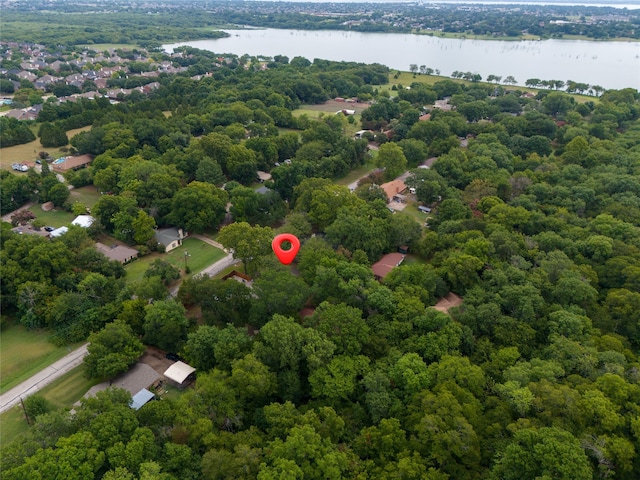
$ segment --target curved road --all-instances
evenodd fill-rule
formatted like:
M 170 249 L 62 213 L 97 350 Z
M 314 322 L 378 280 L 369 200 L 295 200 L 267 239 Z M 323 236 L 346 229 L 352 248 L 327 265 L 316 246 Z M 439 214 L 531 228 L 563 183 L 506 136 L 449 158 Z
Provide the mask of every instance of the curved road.
M 3 413 L 19 403 L 21 398 L 24 398 L 35 393 L 42 388 L 81 364 L 87 352 L 88 342 L 77 349 L 71 352 L 61 359 L 55 362 L 34 375 L 30 378 L 22 383 L 1 395 L 0 396 L 0 413 Z

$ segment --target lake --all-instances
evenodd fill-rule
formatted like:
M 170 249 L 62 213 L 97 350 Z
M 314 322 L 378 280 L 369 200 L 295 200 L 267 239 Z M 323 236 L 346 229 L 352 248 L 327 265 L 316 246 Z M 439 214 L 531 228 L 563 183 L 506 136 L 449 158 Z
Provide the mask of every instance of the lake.
M 571 80 L 612 89 L 631 88 L 640 89 L 640 42 L 604 42 L 572 40 L 508 41 L 439 38 L 435 36 L 387 33 L 366 33 L 342 31 L 315 31 L 280 29 L 244 29 L 229 31 L 230 37 L 213 40 L 202 40 L 163 45 L 165 51 L 172 51 L 174 47 L 186 45 L 205 50 L 238 55 L 265 56 L 285 55 L 290 58 L 301 56 L 310 59 L 319 58 L 328 60 L 383 64 L 395 70 L 408 71 L 411 63 L 441 70 L 441 75 L 448 76 L 455 71 L 479 73 L 485 80 L 488 75 L 514 76 L 520 86 L 530 77 L 545 80 Z

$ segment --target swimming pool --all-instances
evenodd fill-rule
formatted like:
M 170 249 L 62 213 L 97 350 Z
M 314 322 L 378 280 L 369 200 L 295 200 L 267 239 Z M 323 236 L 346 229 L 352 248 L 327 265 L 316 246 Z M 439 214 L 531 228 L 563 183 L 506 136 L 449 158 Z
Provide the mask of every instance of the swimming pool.
M 52 163 L 57 165 L 58 164 L 64 163 L 66 158 L 64 157 L 62 157 L 58 159 L 52 162 Z

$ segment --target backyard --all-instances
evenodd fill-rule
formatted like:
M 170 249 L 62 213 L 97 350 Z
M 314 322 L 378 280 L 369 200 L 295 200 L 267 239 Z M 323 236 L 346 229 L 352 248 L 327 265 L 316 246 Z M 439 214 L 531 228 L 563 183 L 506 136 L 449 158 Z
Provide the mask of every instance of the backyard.
M 225 252 L 213 246 L 194 238 L 188 238 L 183 241 L 183 245 L 165 254 L 153 253 L 137 260 L 126 266 L 127 274 L 126 279 L 127 283 L 132 283 L 142 279 L 146 270 L 155 259 L 160 258 L 170 263 L 183 272 L 185 268 L 185 262 L 189 267 L 192 274 L 196 274 L 225 256 Z
M 12 170 L 12 163 L 33 162 L 37 159 L 38 152 L 47 150 L 55 159 L 66 154 L 58 148 L 46 148 L 42 146 L 39 139 L 37 139 L 29 143 L 2 148 L 0 148 L 0 168 L 7 170 Z M 80 132 L 90 130 L 91 126 L 80 128 L 67 131 L 67 137 L 70 139 Z M 34 133 L 37 133 L 37 126 L 33 125 Z

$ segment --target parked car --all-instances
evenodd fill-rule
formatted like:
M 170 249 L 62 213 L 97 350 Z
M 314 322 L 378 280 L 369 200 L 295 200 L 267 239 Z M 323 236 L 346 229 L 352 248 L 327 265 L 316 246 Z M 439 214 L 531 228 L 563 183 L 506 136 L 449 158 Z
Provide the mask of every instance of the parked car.
M 48 232 L 51 232 L 56 229 L 55 228 L 51 226 L 46 226 L 45 225 L 44 230 Z
M 167 353 L 166 356 L 167 359 L 173 361 L 179 361 L 183 359 L 178 355 L 174 353 Z

